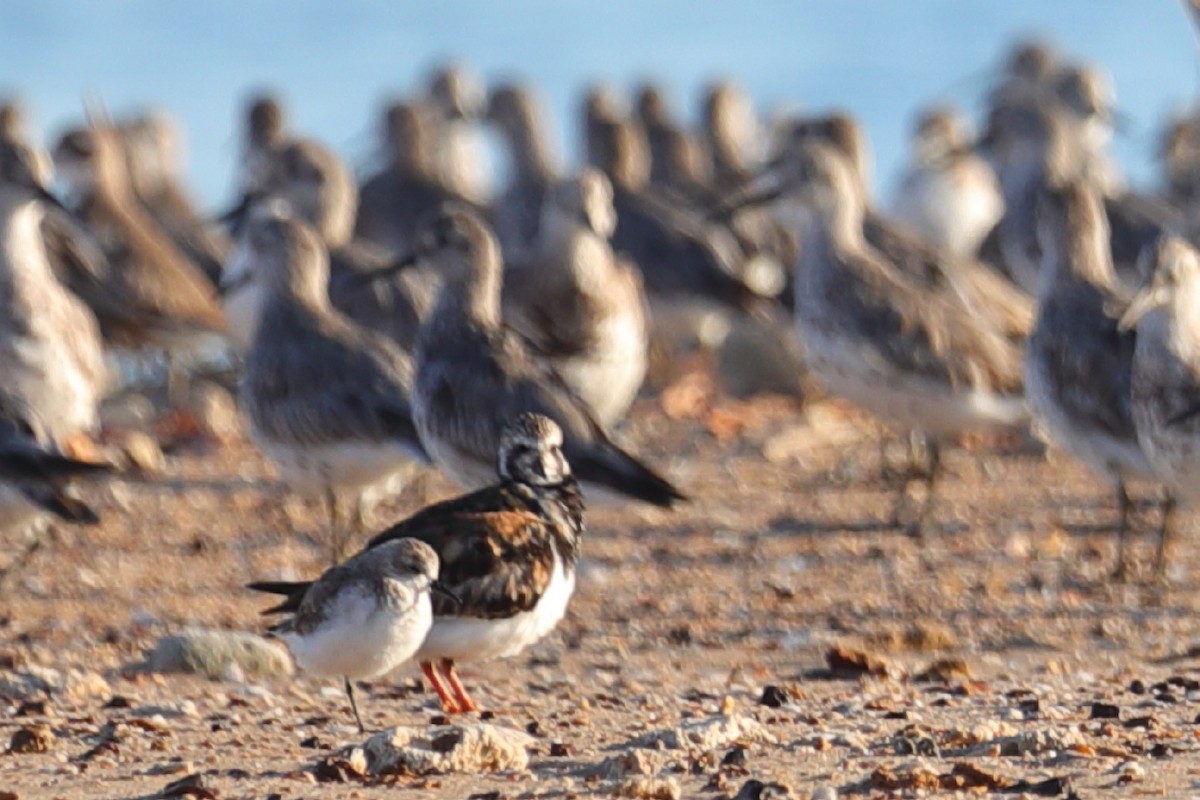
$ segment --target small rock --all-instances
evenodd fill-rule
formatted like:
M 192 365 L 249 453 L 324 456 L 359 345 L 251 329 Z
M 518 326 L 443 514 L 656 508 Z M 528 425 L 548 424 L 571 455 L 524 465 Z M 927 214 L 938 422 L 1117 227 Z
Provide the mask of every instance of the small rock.
M 789 786 L 779 783 L 766 783 L 752 778 L 744 784 L 733 800 L 792 800 L 795 796 Z
M 204 777 L 199 774 L 191 774 L 167 785 L 159 794 L 159 798 L 199 798 L 199 800 L 216 800 L 218 793 L 208 785 Z
M 652 776 L 657 774 L 665 764 L 666 759 L 664 755 L 653 751 L 642 749 L 631 749 L 619 755 L 607 758 L 594 770 L 593 774 L 607 780 L 621 780 L 629 776 Z
M 644 800 L 679 800 L 682 795 L 679 785 L 673 778 L 652 778 L 641 777 L 628 780 L 619 787 L 616 793 L 618 797 L 627 798 L 638 798 Z
M 165 458 L 161 449 L 158 444 L 150 435 L 137 431 L 126 434 L 120 444 L 120 450 L 129 460 L 132 464 L 144 472 L 151 473 L 161 472 L 165 465 Z
M 367 773 L 375 776 L 389 774 L 430 774 L 442 772 L 473 773 L 526 770 L 529 762 L 528 748 L 536 742 L 533 737 L 522 731 L 482 723 L 439 728 L 425 735 L 412 728 L 397 727 L 374 735 L 360 747 L 366 759 Z
M 811 800 L 837 800 L 838 795 L 837 790 L 832 787 L 824 786 L 814 790 L 811 796 Z
M 294 667 L 288 652 L 282 644 L 251 633 L 208 629 L 191 629 L 160 639 L 149 656 L 145 666 L 151 672 L 179 672 L 201 674 L 213 679 L 222 679 L 234 673 L 251 680 L 292 675 Z
M 1090 716 L 1091 719 L 1119 719 L 1120 715 L 1120 708 L 1116 705 L 1096 702 L 1091 705 Z
M 630 742 L 631 746 L 645 748 L 664 747 L 668 749 L 697 749 L 705 751 L 725 748 L 735 743 L 747 744 L 752 743 L 761 744 L 776 743 L 776 737 L 757 721 L 746 716 L 727 716 L 723 715 L 683 725 L 677 728 L 656 731 L 636 738 Z
M 15 731 L 11 737 L 8 749 L 10 753 L 18 754 L 33 753 L 43 753 L 48 752 L 54 743 L 55 739 L 52 729 L 48 725 L 41 724 L 37 725 L 24 726 Z
M 201 426 L 220 442 L 227 443 L 239 438 L 242 428 L 242 419 L 236 402 L 229 391 L 217 384 L 206 382 L 193 390 L 190 405 L 192 410 Z
M 98 673 L 76 669 L 60 670 L 38 665 L 30 665 L 20 671 L 3 674 L 0 678 L 0 695 L 28 701 L 44 695 L 50 695 L 72 701 L 77 701 L 110 694 L 111 689 L 107 681 Z
M 791 701 L 791 697 L 785 688 L 777 685 L 769 685 L 764 687 L 762 694 L 758 702 L 761 705 L 772 708 L 779 708 Z

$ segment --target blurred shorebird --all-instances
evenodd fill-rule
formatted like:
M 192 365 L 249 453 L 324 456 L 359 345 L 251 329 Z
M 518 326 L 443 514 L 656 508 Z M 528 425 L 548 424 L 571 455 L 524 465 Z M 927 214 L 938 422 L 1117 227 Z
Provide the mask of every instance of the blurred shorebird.
M 438 213 L 427 225 L 413 257 L 429 261 L 443 281 L 436 307 L 421 329 L 416 352 L 416 378 L 413 396 L 415 419 L 425 449 L 446 474 L 463 488 L 476 488 L 491 483 L 495 454 L 505 425 L 522 412 L 536 412 L 551 418 L 563 430 L 564 452 L 589 491 L 606 491 L 668 508 L 684 498 L 680 491 L 612 442 L 585 402 L 545 363 L 539 360 L 501 319 L 502 266 L 498 243 L 484 221 L 468 208 L 450 207 Z
M 439 141 L 427 110 L 417 104 L 398 102 L 389 105 L 384 111 L 381 141 L 387 160 L 384 167 L 364 182 L 360 191 L 354 238 L 379 246 L 392 255 L 412 252 L 418 225 L 432 210 L 449 201 L 466 199 L 440 176 L 435 158 Z
M 475 204 L 484 204 L 490 200 L 493 190 L 490 179 L 490 169 L 480 123 L 487 101 L 483 79 L 467 65 L 457 62 L 447 62 L 435 68 L 429 76 L 427 97 L 421 106 L 430 115 L 431 139 L 438 144 L 434 152 L 436 173 L 444 187 L 453 194 Z
M 106 390 L 107 378 L 98 322 L 86 305 L 60 283 L 55 269 L 68 269 L 62 262 L 70 257 L 87 258 L 90 243 L 73 241 L 72 236 L 84 234 L 67 226 L 54 227 L 54 219 L 66 213 L 47 189 L 38 173 L 44 163 L 32 148 L 15 141 L 0 138 L 0 362 L 3 384 L 0 395 L 18 399 L 21 404 L 36 410 L 45 433 L 56 446 L 67 446 L 96 427 L 98 405 Z M 103 271 L 106 266 L 103 262 L 79 268 Z
M 577 561 L 584 528 L 584 507 L 580 488 L 562 451 L 563 433 L 553 421 L 538 414 L 520 414 L 505 426 L 498 445 L 497 480 L 479 491 L 432 505 L 377 535 L 367 546 L 364 555 L 398 540 L 419 540 L 434 548 L 440 562 L 440 581 L 452 597 L 433 597 L 434 622 L 416 657 L 448 714 L 477 710 L 456 672 L 456 662 L 512 657 L 553 630 L 564 615 L 575 587 Z M 305 583 L 269 582 L 250 585 L 253 589 L 288 596 L 287 600 L 264 614 L 294 610 L 308 587 Z
M 92 525 L 100 522 L 97 513 L 73 494 L 72 485 L 77 480 L 105 476 L 113 470 L 112 464 L 79 460 L 64 454 L 51 440 L 40 421 L 24 400 L 7 391 L 0 391 L 0 532 L 19 531 L 47 514 L 70 523 Z M 35 543 L 22 553 L 10 560 L 10 565 L 0 575 L 6 574 L 27 559 L 36 547 Z
M 111 266 L 102 275 L 84 270 L 71 271 L 65 282 L 92 308 L 109 343 L 137 350 L 148 345 L 166 351 L 170 367 L 169 386 L 175 394 L 174 355 L 195 348 L 203 335 L 223 333 L 225 321 L 212 281 L 180 249 L 145 210 L 134 193 L 119 132 L 106 124 L 96 124 L 70 131 L 61 137 L 53 152 L 56 167 L 71 189 L 79 216 L 99 243 Z
M 150 111 L 122 121 L 118 129 L 124 149 L 131 185 L 143 208 L 191 261 L 200 268 L 214 285 L 219 282 L 221 267 L 229 246 L 228 238 L 201 217 L 184 188 L 182 176 L 185 156 L 185 146 L 180 124 L 173 117 L 162 111 Z
M 881 255 L 919 289 L 948 299 L 981 318 L 986 326 L 1001 331 L 1015 343 L 1022 343 L 1035 323 L 1035 308 L 1032 298 L 990 265 L 972 258 L 955 258 L 939 251 L 871 207 L 869 190 L 870 155 L 865 133 L 855 118 L 842 112 L 825 116 L 805 118 L 794 126 L 773 163 L 783 163 L 809 142 L 825 143 L 839 153 L 850 170 L 850 185 L 864 209 L 861 219 L 862 236 L 868 246 Z M 746 189 L 749 196 L 760 193 L 768 198 L 780 192 L 775 187 L 777 170 L 769 167 Z M 736 195 L 726 202 L 733 204 L 743 202 Z
M 1004 202 L 998 181 L 990 165 L 971 151 L 971 136 L 966 123 L 954 109 L 938 107 L 926 110 L 918 116 L 912 140 L 910 167 L 903 177 L 893 205 L 893 214 L 896 220 L 943 253 L 958 259 L 974 259 L 983 241 L 1004 215 Z
M 351 241 L 358 195 L 351 174 L 338 157 L 321 144 L 305 139 L 295 139 L 262 158 L 257 182 L 229 217 L 235 231 L 256 205 L 279 200 L 319 234 L 329 254 L 328 294 L 334 307 L 361 325 L 386 335 L 406 350 L 411 350 L 423 315 L 432 302 L 433 289 L 427 277 L 413 271 L 391 272 L 388 281 L 372 276 L 395 262 L 385 251 L 366 242 Z M 263 280 L 254 272 L 255 263 L 235 247 L 231 250 L 222 280 L 221 295 L 230 319 L 230 337 L 237 349 L 244 352 L 253 339 L 262 301 Z
M 535 259 L 541 213 L 546 194 L 557 175 L 557 165 L 549 143 L 547 122 L 539 101 L 530 88 L 520 84 L 510 83 L 495 88 L 490 95 L 486 118 L 497 130 L 505 142 L 511 167 L 509 184 L 498 194 L 493 204 L 493 225 L 503 251 L 505 263 L 514 265 Z
M 326 251 L 315 231 L 276 202 L 256 207 L 244 227 L 238 247 L 263 282 L 261 318 L 246 363 L 240 394 L 255 441 L 274 464 L 294 491 L 323 491 L 328 512 L 330 544 L 335 560 L 341 556 L 351 533 L 340 503 L 339 491 L 350 491 L 358 497 L 362 490 L 395 474 L 424 456 L 412 417 L 410 399 L 412 365 L 407 355 L 386 337 L 356 325 L 330 304 L 327 287 L 329 266 Z
M 640 271 L 615 255 L 609 241 L 616 224 L 611 185 L 601 172 L 586 167 L 576 176 L 558 181 L 548 193 L 540 226 L 539 254 L 533 264 L 509 269 L 503 279 L 504 320 L 524 338 L 536 355 L 550 364 L 568 386 L 587 403 L 600 423 L 610 427 L 622 418 L 638 392 L 647 370 L 647 312 Z
M 1147 280 L 1119 321 L 1123 329 L 1136 331 L 1136 347 L 1133 358 L 1132 393 L 1132 414 L 1139 442 L 1156 474 L 1173 490 L 1184 504 L 1192 507 L 1200 497 L 1200 319 L 1196 316 L 1200 307 L 1200 253 L 1182 238 L 1167 235 L 1145 252 Z M 1165 507 L 1157 564 L 1160 572 L 1165 568 L 1167 550 L 1173 530 L 1172 505 Z
M 1118 503 L 1118 551 L 1115 574 L 1120 579 L 1127 574 L 1126 541 L 1131 503 L 1125 486 L 1129 478 L 1152 478 L 1154 473 L 1138 439 L 1132 414 L 1132 383 L 1135 337 L 1133 331 L 1119 329 L 1119 310 L 1125 305 L 1109 254 L 1107 225 L 1099 193 L 1078 181 L 1043 194 L 1037 216 L 1043 263 L 1040 281 L 1038 322 L 1028 342 L 1024 371 L 1026 395 L 1033 416 L 1052 443 L 1085 463 L 1092 471 L 1114 485 Z
M 407 538 L 398 538 L 366 550 L 325 572 L 319 579 L 301 588 L 290 617 L 270 628 L 270 632 L 286 643 L 300 669 L 315 675 L 341 678 L 360 732 L 365 732 L 352 681 L 383 676 L 410 660 L 426 639 L 434 618 L 429 594 L 438 586 L 438 554 L 426 543 Z M 251 589 L 273 584 L 250 584 Z
M 968 430 L 1005 429 L 1021 424 L 1028 418 L 1021 392 L 1021 359 L 1018 345 L 971 311 L 954 292 L 935 292 L 917 283 L 868 243 L 863 234 L 864 203 L 856 177 L 845 155 L 829 145 L 811 142 L 790 149 L 769 177 L 782 201 L 793 205 L 805 227 L 802 236 L 804 246 L 796 280 L 796 321 L 812 374 L 830 394 L 840 396 L 895 425 L 911 428 L 925 435 L 930 457 L 927 497 L 914 525 L 915 532 L 923 535 L 931 517 L 935 485 L 940 473 L 940 440 Z
M 597 165 L 612 183 L 616 225 L 611 239 L 613 250 L 630 258 L 642 272 L 647 294 L 656 299 L 704 299 L 731 309 L 746 310 L 756 306 L 780 291 L 780 275 L 747 273 L 742 248 L 728 229 L 695 212 L 648 191 L 649 160 L 645 140 L 638 128 L 626 120 L 610 120 L 597 126 L 595 145 Z

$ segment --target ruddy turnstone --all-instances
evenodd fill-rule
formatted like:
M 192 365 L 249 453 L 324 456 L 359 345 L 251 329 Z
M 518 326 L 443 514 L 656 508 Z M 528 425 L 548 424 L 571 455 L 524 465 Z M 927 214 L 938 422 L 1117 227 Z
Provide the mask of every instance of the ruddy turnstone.
M 360 733 L 366 732 L 354 693 L 353 680 L 366 680 L 385 675 L 411 659 L 425 641 L 434 618 L 429 593 L 438 588 L 439 556 L 428 544 L 411 538 L 395 538 L 365 550 L 341 564 L 334 566 L 305 588 L 289 618 L 271 627 L 270 632 L 285 642 L 300 669 L 318 676 L 341 677 Z M 251 583 L 251 589 L 270 585 Z
M 600 423 L 610 427 L 623 417 L 641 386 L 647 367 L 647 312 L 640 271 L 616 256 L 608 240 L 616 224 L 611 185 L 602 173 L 586 167 L 578 175 L 558 181 L 548 193 L 541 222 L 538 255 L 534 263 L 506 271 L 503 290 L 504 318 L 589 406 Z
M 428 260 L 443 280 L 436 307 L 420 330 L 416 353 L 416 379 L 413 393 L 414 417 L 424 448 L 449 477 L 467 489 L 490 484 L 496 450 L 506 422 L 522 412 L 536 412 L 552 418 L 564 431 L 564 452 L 589 492 L 607 491 L 667 508 L 684 498 L 680 491 L 611 441 L 588 407 L 545 362 L 539 360 L 501 317 L 502 268 L 498 243 L 481 217 L 468 208 L 451 206 L 440 211 L 426 226 L 413 258 Z
M 261 317 L 247 358 L 240 393 L 254 439 L 296 491 L 323 490 L 328 507 L 331 551 L 339 559 L 350 535 L 339 506 L 338 490 L 357 492 L 394 474 L 424 455 L 414 425 L 409 397 L 413 370 L 408 356 L 388 338 L 355 324 L 331 306 L 327 291 L 328 255 L 313 228 L 295 218 L 280 202 L 255 207 L 236 246 L 262 280 L 263 294 Z
M 971 136 L 965 120 L 953 109 L 938 107 L 925 110 L 917 118 L 912 142 L 910 167 L 902 179 L 892 208 L 896 220 L 909 228 L 925 241 L 952 257 L 966 259 L 975 258 L 984 239 L 1001 219 L 1005 209 L 999 183 L 991 166 L 971 150 Z
M 1043 260 L 1037 324 L 1028 342 L 1024 371 L 1026 396 L 1031 412 L 1050 441 L 1089 466 L 1092 471 L 1115 485 L 1119 512 L 1116 576 L 1126 575 L 1126 536 L 1131 505 L 1126 489 L 1126 479 L 1153 477 L 1151 465 L 1139 444 L 1132 414 L 1132 381 L 1135 339 L 1133 331 L 1118 328 L 1118 311 L 1124 304 L 1109 253 L 1107 224 L 1100 195 L 1080 181 L 1044 193 L 1038 211 L 1038 231 Z
M 1136 347 L 1133 358 L 1132 391 L 1132 414 L 1141 446 L 1156 474 L 1190 506 L 1200 497 L 1200 323 L 1197 319 L 1200 297 L 1200 253 L 1182 238 L 1167 235 L 1146 252 L 1148 278 L 1119 321 L 1126 330 L 1136 329 Z M 1165 568 L 1168 541 L 1173 528 L 1168 505 L 1164 514 L 1157 564 L 1160 571 Z
M 417 539 L 434 548 L 440 561 L 440 581 L 455 598 L 432 597 L 434 621 L 416 657 L 448 714 L 476 710 L 456 672 L 455 663 L 513 656 L 552 631 L 564 615 L 575 586 L 576 567 L 584 524 L 584 506 L 580 488 L 562 451 L 562 431 L 551 419 L 537 414 L 522 413 L 507 423 L 500 438 L 497 463 L 499 482 L 464 496 L 434 504 L 376 536 L 367 546 L 366 553 L 395 540 Z M 288 600 L 264 613 L 292 611 L 303 598 L 307 583 L 259 583 L 249 588 L 288 596 Z

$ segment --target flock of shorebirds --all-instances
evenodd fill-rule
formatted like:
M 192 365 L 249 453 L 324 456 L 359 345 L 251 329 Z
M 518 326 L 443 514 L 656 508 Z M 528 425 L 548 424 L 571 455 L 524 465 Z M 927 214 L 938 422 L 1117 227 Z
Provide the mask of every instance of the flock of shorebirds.
M 264 94 L 247 103 L 237 205 L 217 221 L 198 214 L 181 185 L 179 133 L 162 113 L 113 120 L 100 113 L 57 139 L 49 157 L 30 141 L 15 102 L 0 113 L 0 525 L 11 530 L 47 513 L 78 523 L 97 519 L 74 489 L 111 469 L 89 444 L 111 381 L 106 359 L 167 355 L 170 397 L 184 380 L 177 357 L 219 337 L 241 358 L 240 400 L 254 440 L 292 489 L 324 500 L 334 561 L 341 561 L 361 519 L 361 492 L 417 465 L 430 462 L 470 494 L 430 506 L 385 531 L 313 582 L 263 582 L 251 586 L 286 598 L 269 612 L 290 615 L 273 629 L 307 671 L 343 678 L 357 717 L 352 680 L 379 676 L 414 658 L 450 713 L 475 709 L 455 669 L 455 662 L 513 655 L 555 628 L 573 592 L 585 501 L 634 500 L 665 507 L 687 500 L 682 490 L 611 438 L 647 375 L 649 331 L 667 318 L 705 319 L 694 310 L 793 320 L 810 373 L 825 391 L 925 439 L 909 451 L 929 490 L 908 525 L 921 534 L 933 524 L 941 445 L 967 431 L 1033 428 L 1113 484 L 1120 504 L 1118 574 L 1125 574 L 1130 478 L 1157 481 L 1166 488 L 1158 563 L 1163 566 L 1175 502 L 1200 495 L 1200 253 L 1200 115 L 1174 119 L 1162 141 L 1163 190 L 1151 196 L 1130 191 L 1106 149 L 1117 117 L 1112 88 L 1099 68 L 1069 61 L 1042 41 L 1016 44 L 989 94 L 982 136 L 951 108 L 934 107 L 917 116 L 909 169 L 888 213 L 872 204 L 867 136 L 848 113 L 792 116 L 761 125 L 744 93 L 724 81 L 706 91 L 698 132 L 679 124 L 661 90 L 646 83 L 631 104 L 610 87 L 592 88 L 581 106 L 587 165 L 562 171 L 535 91 L 515 82 L 489 88 L 459 64 L 435 70 L 422 93 L 388 106 L 381 117 L 382 165 L 360 183 L 332 150 L 289 129 L 280 101 Z M 489 197 L 479 171 L 479 133 L 487 126 L 508 146 L 508 184 Z M 49 189 L 53 170 L 65 193 Z

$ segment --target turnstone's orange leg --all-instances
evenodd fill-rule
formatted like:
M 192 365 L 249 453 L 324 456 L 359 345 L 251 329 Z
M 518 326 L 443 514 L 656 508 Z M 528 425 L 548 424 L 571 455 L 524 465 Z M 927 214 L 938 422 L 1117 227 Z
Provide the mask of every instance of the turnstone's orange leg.
M 464 713 L 478 710 L 477 706 L 470 698 L 456 670 L 452 659 L 442 659 L 440 663 L 441 670 L 447 678 L 456 697 L 459 712 Z
M 441 677 L 434 668 L 432 662 L 425 661 L 420 664 L 421 669 L 440 699 L 442 710 L 446 713 L 459 713 L 460 709 L 456 700 L 447 689 L 443 682 Z

